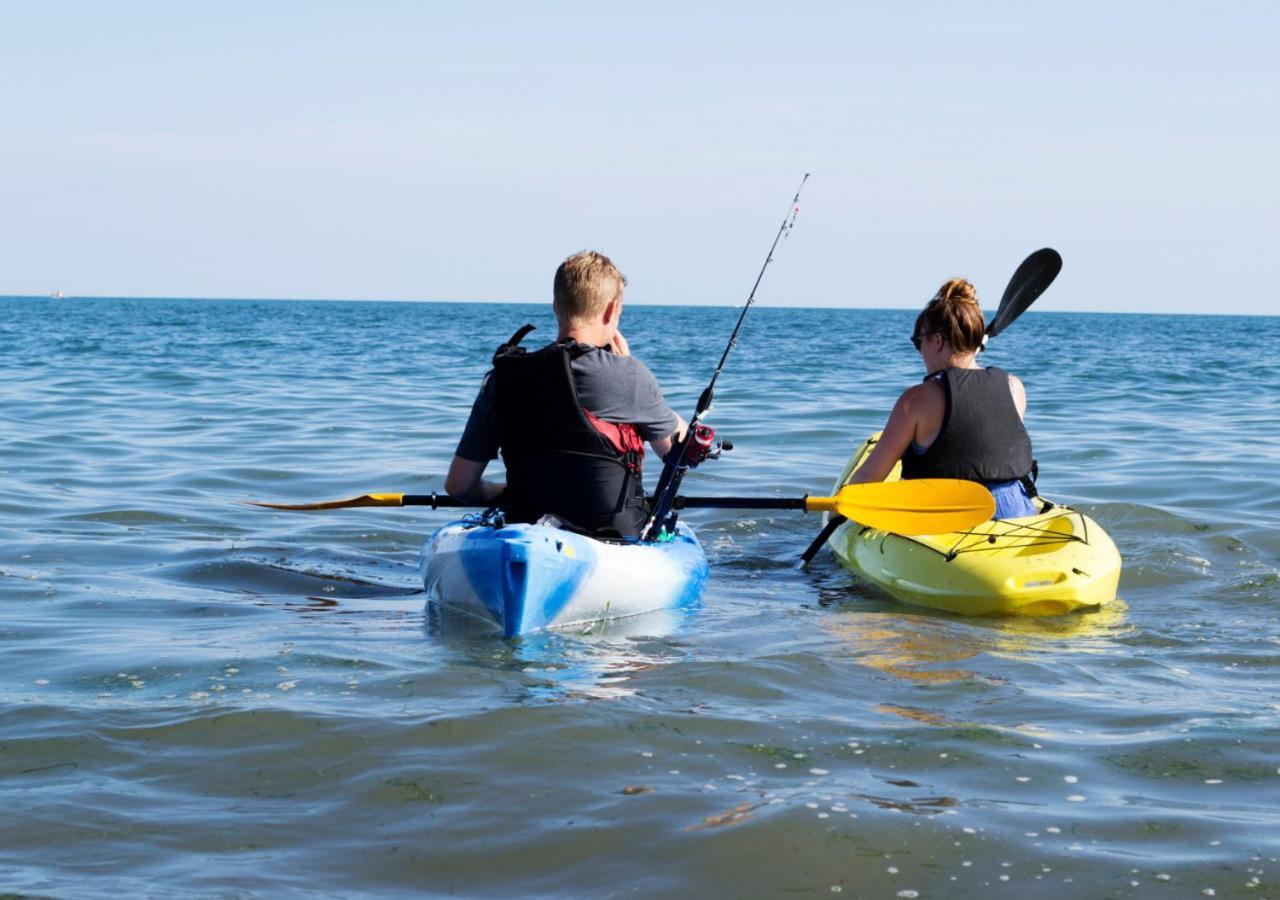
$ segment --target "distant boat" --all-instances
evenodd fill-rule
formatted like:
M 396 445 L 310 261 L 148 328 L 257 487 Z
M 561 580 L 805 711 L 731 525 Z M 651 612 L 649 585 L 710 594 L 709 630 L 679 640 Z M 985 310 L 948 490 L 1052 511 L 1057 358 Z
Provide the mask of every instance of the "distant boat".
M 66 299 L 67 295 L 60 290 L 56 290 L 50 294 L 50 299 L 59 300 Z

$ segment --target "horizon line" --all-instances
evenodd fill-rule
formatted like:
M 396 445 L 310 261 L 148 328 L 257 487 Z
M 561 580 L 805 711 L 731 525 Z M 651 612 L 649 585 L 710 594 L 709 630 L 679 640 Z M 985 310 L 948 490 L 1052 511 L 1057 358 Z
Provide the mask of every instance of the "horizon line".
M 67 295 L 57 296 L 49 294 L 0 294 L 0 300 L 41 300 L 53 303 L 82 300 L 194 301 L 198 302 L 351 303 L 479 305 L 551 305 L 550 300 L 444 300 L 313 297 L 192 296 L 136 295 Z M 1192 312 L 1174 311 L 1154 312 L 1146 310 L 1089 310 L 1056 308 L 1033 310 L 1038 313 L 1064 313 L 1086 315 L 1169 315 L 1215 317 L 1246 317 L 1275 318 L 1278 314 L 1251 312 Z M 772 304 L 765 303 L 760 308 L 816 310 L 834 310 L 905 311 L 918 310 L 919 306 L 842 306 L 838 305 Z M 627 302 L 631 307 L 698 309 L 734 309 L 742 307 L 743 303 L 671 303 L 633 300 Z

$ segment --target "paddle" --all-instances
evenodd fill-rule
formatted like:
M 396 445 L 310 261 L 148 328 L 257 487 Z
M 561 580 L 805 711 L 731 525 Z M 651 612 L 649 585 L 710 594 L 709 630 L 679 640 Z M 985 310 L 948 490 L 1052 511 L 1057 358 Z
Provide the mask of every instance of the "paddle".
M 770 498 L 723 498 L 683 497 L 676 500 L 677 506 L 770 509 L 801 509 L 808 512 L 831 512 L 877 529 L 910 535 L 931 534 L 968 528 L 988 519 L 994 514 L 995 500 L 985 487 L 974 482 L 952 479 L 916 479 L 918 480 L 847 485 L 832 497 Z
M 1029 255 L 1015 271 L 1003 295 L 995 316 L 987 325 L 984 341 L 999 334 L 1021 315 L 1053 282 L 1062 268 L 1062 257 L 1052 248 L 1044 248 Z
M 998 335 L 1017 319 L 1054 281 L 1062 268 L 1062 257 L 1052 248 L 1042 248 L 1029 255 L 1015 270 L 1003 294 L 995 316 L 986 327 L 981 349 L 985 349 L 987 339 Z M 867 525 L 855 516 L 838 515 L 831 516 L 821 531 L 801 555 L 798 565 L 801 569 L 807 565 L 840 525 L 849 518 Z
M 433 509 L 444 508 L 474 507 L 478 505 L 465 503 L 447 495 L 440 495 L 433 493 L 425 495 L 417 495 L 398 493 L 381 493 L 365 494 L 345 499 L 296 504 L 276 503 L 261 501 L 242 501 L 246 504 L 265 508 L 289 511 L 315 511 L 347 508 L 378 507 L 428 506 Z
M 754 498 L 750 497 L 680 497 L 674 502 L 677 508 L 794 509 L 812 512 L 833 512 L 876 528 L 903 534 L 925 534 L 952 531 L 970 527 L 990 518 L 994 511 L 994 500 L 986 489 L 976 483 L 951 479 L 921 479 L 908 481 L 848 485 L 833 497 Z M 449 496 L 375 493 L 338 500 L 298 504 L 245 501 L 251 505 L 278 510 L 306 511 L 369 507 L 429 506 L 433 509 L 470 506 Z

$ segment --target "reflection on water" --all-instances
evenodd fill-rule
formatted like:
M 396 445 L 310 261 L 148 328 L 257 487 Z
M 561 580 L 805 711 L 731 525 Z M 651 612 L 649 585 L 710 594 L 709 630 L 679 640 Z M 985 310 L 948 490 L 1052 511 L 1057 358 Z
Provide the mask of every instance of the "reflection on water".
M 688 627 L 691 609 L 664 610 L 567 629 L 537 632 L 502 641 L 493 624 L 467 612 L 431 601 L 427 602 L 424 625 L 427 637 L 449 652 L 455 664 L 518 672 L 527 676 L 514 702 L 620 699 L 636 691 L 629 683 L 634 675 L 653 667 L 679 661 L 683 656 L 675 635 Z
M 1031 658 L 1046 654 L 1103 654 L 1121 652 L 1112 642 L 1134 630 L 1127 622 L 1127 606 L 1120 599 L 1099 608 L 1055 617 L 1012 617 L 966 618 L 897 605 L 885 611 L 838 613 L 822 618 L 822 627 L 863 664 L 899 678 L 922 683 L 945 683 L 971 679 L 1004 680 L 990 665 L 959 668 L 955 664 L 987 657 Z

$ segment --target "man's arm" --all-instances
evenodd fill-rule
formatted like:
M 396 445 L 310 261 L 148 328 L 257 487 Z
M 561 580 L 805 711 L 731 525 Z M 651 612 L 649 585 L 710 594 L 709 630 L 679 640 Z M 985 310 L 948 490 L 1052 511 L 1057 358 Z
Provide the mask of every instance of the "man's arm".
M 481 480 L 489 459 L 495 458 L 499 448 L 499 439 L 496 421 L 491 372 L 484 377 L 445 480 L 445 489 L 448 494 L 462 502 L 488 506 L 505 488 L 505 484 Z
M 659 458 L 665 457 L 675 443 L 683 439 L 687 429 L 687 424 L 679 414 L 673 411 L 677 424 L 676 429 L 667 436 L 651 440 L 650 446 Z
M 505 490 L 506 484 L 483 480 L 482 476 L 488 462 L 478 462 L 455 455 L 452 460 L 445 481 L 445 490 L 449 495 L 462 502 L 488 506 Z

